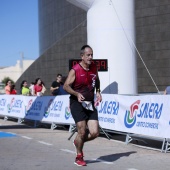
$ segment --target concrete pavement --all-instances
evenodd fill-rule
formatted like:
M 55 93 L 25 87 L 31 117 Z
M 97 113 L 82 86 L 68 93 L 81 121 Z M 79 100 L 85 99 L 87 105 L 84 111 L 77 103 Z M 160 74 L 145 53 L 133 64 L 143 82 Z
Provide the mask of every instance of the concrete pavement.
M 0 134 L 0 170 L 55 170 L 75 170 L 79 169 L 94 170 L 103 170 L 107 169 L 122 170 L 159 170 L 161 169 L 166 170 L 170 170 L 170 162 L 169 153 L 162 153 L 158 150 L 151 150 L 142 148 L 138 145 L 130 144 L 126 145 L 123 140 L 124 136 L 114 134 L 113 137 L 114 140 L 109 140 L 103 136 L 99 137 L 93 141 L 86 143 L 84 147 L 84 158 L 87 162 L 87 167 L 78 167 L 74 165 L 75 153 L 74 148 L 72 144 L 72 139 L 76 136 L 73 136 L 71 140 L 67 140 L 70 134 L 67 130 L 62 129 L 58 130 L 59 129 L 52 130 L 48 127 L 35 128 L 31 127 L 29 123 L 19 125 L 16 121 L 12 120 L 5 121 L 2 119 L 0 119 L 0 131 L 5 133 Z M 3 136 L 3 134 L 14 134 L 11 136 Z M 162 144 L 157 142 L 158 146 Z

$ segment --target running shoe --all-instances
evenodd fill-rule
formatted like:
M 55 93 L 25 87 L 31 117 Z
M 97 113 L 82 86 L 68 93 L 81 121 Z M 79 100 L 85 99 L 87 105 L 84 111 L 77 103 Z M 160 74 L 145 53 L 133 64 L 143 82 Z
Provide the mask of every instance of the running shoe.
M 86 166 L 86 163 L 83 158 L 83 152 L 82 154 L 78 154 L 76 157 L 74 164 L 76 164 L 78 166 Z

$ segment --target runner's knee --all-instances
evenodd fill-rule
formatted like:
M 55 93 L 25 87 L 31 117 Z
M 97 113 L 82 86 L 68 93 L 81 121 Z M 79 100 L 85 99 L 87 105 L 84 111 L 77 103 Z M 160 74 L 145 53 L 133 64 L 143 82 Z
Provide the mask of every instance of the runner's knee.
M 86 134 L 86 131 L 83 129 L 79 130 L 78 129 L 78 134 L 80 138 L 84 139 Z
M 94 131 L 90 133 L 91 137 L 94 138 L 98 137 L 99 136 L 99 132 L 98 131 Z

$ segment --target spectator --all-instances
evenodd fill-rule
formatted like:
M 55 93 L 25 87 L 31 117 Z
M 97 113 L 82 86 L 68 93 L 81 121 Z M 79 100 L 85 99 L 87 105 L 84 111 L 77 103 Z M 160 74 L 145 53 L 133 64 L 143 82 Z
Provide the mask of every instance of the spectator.
M 42 80 L 42 92 L 41 90 L 42 94 L 44 94 L 46 90 L 44 82 Z
M 64 90 L 63 86 L 65 82 L 66 78 L 67 77 L 63 77 L 62 80 L 62 82 L 60 84 L 58 95 L 67 95 L 68 94 L 67 91 Z
M 34 90 L 34 95 L 37 96 L 41 96 L 44 94 L 42 93 L 43 85 L 42 80 L 39 78 L 38 77 L 35 81 Z
M 27 81 L 25 80 L 23 80 L 21 84 L 21 94 L 24 95 L 29 96 L 30 95 L 30 91 L 28 87 Z
M 11 88 L 11 82 L 12 81 L 8 80 L 6 82 L 5 90 L 5 94 L 10 94 Z
M 68 93 L 63 89 L 63 85 L 64 84 L 60 85 L 58 95 L 67 95 Z
M 164 92 L 164 95 L 170 94 L 170 86 L 167 86 Z
M 53 82 L 50 89 L 52 93 L 53 96 L 57 96 L 59 93 L 59 88 L 61 84 L 62 79 L 62 75 L 60 74 L 58 74 L 55 81 L 53 81 Z
M 16 95 L 17 93 L 16 88 L 15 90 L 15 85 L 13 85 L 15 84 L 11 85 L 10 94 Z

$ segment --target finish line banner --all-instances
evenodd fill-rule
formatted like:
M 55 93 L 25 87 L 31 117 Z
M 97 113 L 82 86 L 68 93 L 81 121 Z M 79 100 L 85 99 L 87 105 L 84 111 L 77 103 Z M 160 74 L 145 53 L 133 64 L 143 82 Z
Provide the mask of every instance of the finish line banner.
M 151 136 L 165 138 L 170 138 L 170 95 L 156 95 L 134 96 L 117 95 L 107 94 L 102 94 L 103 99 L 97 108 L 100 126 L 105 129 L 138 134 Z M 45 96 L 39 97 L 33 96 L 11 95 L 0 95 L 0 115 L 15 117 L 19 118 L 23 118 L 45 122 L 65 124 L 74 124 L 74 121 L 71 115 L 69 104 L 69 95 L 57 96 Z

